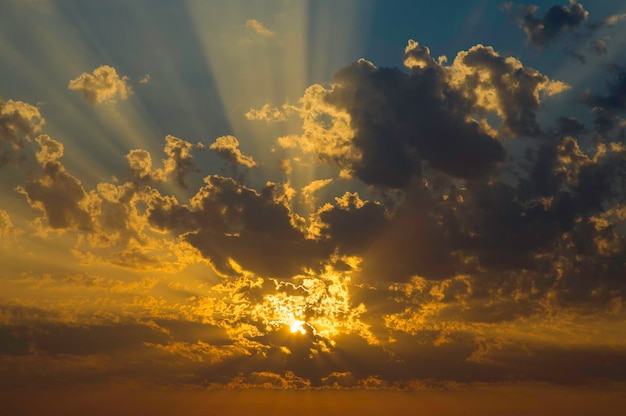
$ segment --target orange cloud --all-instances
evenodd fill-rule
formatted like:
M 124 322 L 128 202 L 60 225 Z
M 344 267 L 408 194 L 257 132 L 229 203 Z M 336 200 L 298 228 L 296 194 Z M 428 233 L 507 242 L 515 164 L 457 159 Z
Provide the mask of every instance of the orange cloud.
M 103 65 L 95 69 L 90 73 L 84 73 L 69 82 L 68 89 L 80 92 L 87 101 L 92 104 L 101 104 L 105 102 L 114 102 L 119 99 L 123 100 L 127 99 L 132 92 L 131 88 L 128 84 L 129 78 L 125 76 L 120 77 L 115 68 L 107 65 Z
M 273 37 L 276 33 L 276 32 L 269 30 L 264 24 L 259 21 L 255 19 L 250 19 L 245 22 L 245 27 L 250 29 L 260 36 L 264 37 L 269 38 Z

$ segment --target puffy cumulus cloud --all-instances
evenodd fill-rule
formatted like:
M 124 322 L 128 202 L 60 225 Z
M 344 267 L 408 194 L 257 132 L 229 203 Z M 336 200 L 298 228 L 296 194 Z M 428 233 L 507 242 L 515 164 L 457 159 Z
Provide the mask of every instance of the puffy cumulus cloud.
M 149 152 L 145 150 L 141 149 L 133 149 L 125 156 L 128 161 L 130 170 L 131 172 L 131 176 L 139 180 L 151 179 L 153 177 L 152 166 L 152 158 Z
M 270 183 L 259 192 L 245 186 L 234 179 L 213 175 L 205 178 L 205 185 L 191 198 L 189 206 L 179 205 L 176 201 L 166 198 L 158 198 L 152 201 L 149 214 L 151 224 L 156 227 L 172 230 L 182 234 L 183 238 L 208 258 L 219 272 L 229 274 L 235 272 L 232 260 L 244 268 L 266 276 L 289 277 L 298 273 L 302 267 L 312 267 L 318 260 L 320 253 L 300 228 L 302 220 L 292 212 L 287 204 L 287 195 L 283 187 Z
M 504 159 L 504 148 L 482 128 L 479 123 L 468 118 L 469 106 L 460 94 L 446 83 L 444 70 L 432 60 L 427 67 L 415 66 L 409 74 L 393 68 L 378 68 L 369 62 L 362 60 L 336 73 L 334 78 L 335 86 L 325 100 L 350 114 L 351 124 L 355 134 L 351 144 L 359 150 L 360 158 L 352 166 L 356 176 L 368 183 L 400 188 L 406 187 L 413 176 L 421 174 L 421 161 L 427 162 L 432 167 L 460 177 L 473 177 L 486 173 L 498 162 Z
M 321 85 L 315 84 L 306 89 L 303 96 L 299 99 L 297 105 L 284 104 L 281 109 L 264 106 L 261 110 L 251 110 L 246 114 L 249 120 L 264 120 L 268 122 L 274 122 L 286 120 L 290 117 L 296 116 L 302 119 L 302 134 L 295 134 L 278 137 L 278 145 L 284 148 L 297 148 L 304 152 L 315 154 L 320 161 L 328 163 L 349 164 L 359 158 L 358 149 L 351 145 L 354 135 L 354 131 L 351 126 L 351 118 L 347 112 L 328 102 L 326 99 L 333 90 L 325 88 Z
M 164 150 L 167 155 L 167 159 L 163 160 L 165 177 L 172 177 L 178 185 L 187 189 L 186 179 L 189 174 L 198 171 L 192 154 L 192 150 L 197 149 L 202 149 L 203 145 L 199 143 L 195 145 L 169 134 L 166 138 L 166 145 Z
M 279 146 L 289 148 L 298 147 L 301 151 L 315 154 L 321 161 L 338 165 L 350 176 L 355 176 L 369 184 L 395 188 L 406 188 L 415 176 L 421 176 L 424 168 L 435 169 L 458 178 L 473 179 L 493 173 L 505 158 L 505 149 L 497 139 L 498 131 L 486 121 L 489 114 L 496 114 L 502 121 L 501 131 L 508 136 L 536 136 L 541 132 L 536 118 L 542 95 L 555 95 L 569 88 L 566 84 L 552 80 L 531 68 L 524 67 L 518 59 L 500 56 L 492 48 L 479 45 L 459 53 L 451 66 L 442 57 L 437 61 L 430 56 L 430 49 L 410 40 L 405 50 L 405 65 L 411 70 L 407 73 L 396 68 L 380 68 L 363 59 L 341 70 L 335 76 L 329 89 L 317 84 L 309 87 L 296 106 L 283 106 L 283 110 L 273 109 L 272 113 L 286 117 L 294 115 L 302 118 L 302 134 L 285 136 L 278 139 Z
M 451 82 L 471 101 L 484 111 L 493 111 L 501 117 L 505 134 L 515 136 L 536 136 L 541 132 L 536 118 L 540 103 L 540 94 L 544 93 L 549 96 L 560 93 L 568 89 L 568 85 L 558 81 L 553 81 L 531 68 L 524 67 L 520 61 L 512 57 L 503 57 L 496 53 L 492 47 L 477 45 L 466 51 L 459 52 L 452 65 L 449 69 L 452 78 Z
M 542 17 L 537 17 L 536 12 L 540 9 L 536 6 L 529 6 L 523 7 L 517 10 L 513 10 L 509 4 L 509 11 L 527 35 L 528 40 L 531 45 L 538 48 L 542 48 L 553 42 L 563 33 L 574 30 L 587 19 L 589 14 L 582 5 L 573 1 L 569 6 L 557 5 L 550 7 Z
M 225 160 L 230 167 L 234 169 L 238 166 L 243 166 L 249 168 L 257 167 L 258 165 L 251 156 L 244 155 L 239 148 L 239 142 L 237 138 L 230 135 L 218 137 L 215 142 L 210 145 L 209 149 L 214 150 L 221 158 Z
M 4 101 L 0 98 L 0 168 L 9 163 L 16 162 L 17 155 L 20 149 L 23 148 L 25 142 L 30 141 L 32 135 L 40 132 L 45 122 L 45 120 L 40 113 L 38 108 L 27 103 L 13 100 Z
M 18 187 L 18 191 L 26 196 L 29 204 L 33 207 L 43 212 L 47 224 L 53 229 L 77 228 L 86 231 L 91 229 L 92 225 L 86 204 L 87 200 L 87 193 L 78 179 L 66 171 L 65 166 L 57 160 L 63 156 L 63 145 L 59 142 L 46 135 L 41 135 L 35 139 L 41 149 L 36 153 L 36 157 L 43 169 L 42 176 L 36 180 L 28 181 L 25 185 Z
M 120 77 L 115 68 L 107 65 L 103 65 L 94 69 L 92 73 L 84 73 L 69 82 L 68 89 L 80 92 L 87 101 L 92 104 L 100 104 L 106 102 L 113 102 L 118 99 L 125 100 L 133 92 L 128 84 L 129 78 L 125 76 Z
M 88 206 L 92 227 L 88 234 L 80 236 L 73 254 L 86 264 L 111 264 L 135 270 L 156 270 L 168 272 L 174 272 L 200 260 L 200 258 L 188 244 L 152 231 L 144 208 L 158 191 L 148 187 L 137 188 L 133 183 L 128 182 L 122 185 L 103 183 L 98 184 L 95 190 L 90 191 L 88 195 Z
M 164 181 L 171 180 L 182 187 L 186 187 L 185 179 L 189 173 L 197 170 L 191 151 L 195 148 L 201 148 L 176 137 L 167 135 L 164 149 L 168 157 L 162 160 L 164 168 L 152 169 L 152 156 L 144 149 L 134 149 L 126 156 L 130 169 L 128 181 L 120 185 L 101 182 L 88 195 L 88 209 L 92 227 L 89 233 L 80 237 L 74 254 L 84 262 L 89 264 L 108 263 L 133 269 L 175 272 L 201 260 L 196 250 L 187 243 L 177 239 L 177 235 L 170 238 L 159 230 L 155 232 L 149 220 L 146 208 L 156 200 L 170 201 L 178 203 L 174 197 L 162 196 L 155 186 Z
M 130 173 L 130 180 L 137 185 L 141 184 L 146 185 L 162 181 L 173 180 L 176 184 L 185 189 L 187 188 L 186 178 L 191 174 L 200 170 L 197 167 L 192 153 L 193 151 L 205 147 L 200 143 L 194 145 L 184 140 L 168 134 L 165 138 L 166 143 L 164 148 L 167 158 L 162 160 L 163 168 L 153 169 L 152 158 L 151 154 L 143 149 L 133 149 L 125 156 L 129 163 Z
M 263 23 L 255 19 L 250 19 L 245 22 L 245 27 L 251 30 L 260 36 L 270 38 L 274 36 L 276 32 L 272 31 L 266 27 Z

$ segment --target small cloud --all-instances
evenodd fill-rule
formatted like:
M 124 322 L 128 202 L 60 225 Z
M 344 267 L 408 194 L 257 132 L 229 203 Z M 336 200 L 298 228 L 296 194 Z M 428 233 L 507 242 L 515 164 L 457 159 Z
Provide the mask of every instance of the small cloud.
M 279 162 L 279 169 L 283 172 L 288 175 L 292 173 L 293 169 L 290 159 L 281 159 Z
M 606 55 L 608 50 L 607 48 L 607 44 L 605 40 L 597 40 L 592 42 L 591 47 L 594 52 L 598 55 Z
M 252 30 L 260 36 L 270 38 L 274 36 L 276 32 L 269 29 L 262 23 L 255 19 L 250 19 L 245 22 L 245 27 Z
M 604 27 L 605 26 L 611 26 L 617 23 L 622 20 L 626 19 L 626 13 L 624 13 L 620 14 L 612 15 L 608 17 L 602 22 Z
M 266 104 L 260 109 L 251 109 L 247 112 L 245 114 L 246 119 L 251 121 L 256 120 L 264 120 L 269 123 L 274 122 L 282 122 L 287 120 L 287 116 L 289 112 L 289 108 L 284 109 L 287 111 L 281 111 L 280 109 L 270 106 L 270 104 Z
M 519 25 L 525 32 L 531 45 L 537 48 L 543 48 L 555 40 L 563 33 L 574 29 L 587 19 L 589 13 L 585 10 L 581 4 L 572 1 L 569 6 L 553 5 L 541 18 L 534 16 L 538 9 L 538 6 L 526 6 L 514 11 L 509 3 L 505 7 L 511 17 L 517 20 Z
M 320 190 L 328 185 L 333 182 L 333 178 L 328 178 L 330 179 L 315 180 L 310 183 L 302 188 L 301 195 L 302 201 L 307 205 L 314 209 L 317 201 L 316 193 Z
M 0 209 L 0 247 L 9 248 L 15 241 L 20 232 L 14 225 L 11 220 L 9 215 L 5 210 Z
M 239 147 L 239 141 L 234 136 L 228 135 L 226 136 L 218 137 L 214 143 L 209 146 L 209 149 L 213 150 L 223 159 L 229 164 L 234 166 L 241 165 L 250 168 L 258 166 L 252 157 L 242 154 L 238 147 Z
M 140 84 L 147 84 L 150 80 L 151 78 L 149 74 L 147 74 L 137 82 Z
M 84 73 L 69 82 L 68 89 L 81 92 L 86 100 L 93 104 L 100 104 L 107 101 L 112 102 L 116 101 L 118 98 L 124 100 L 133 92 L 128 84 L 129 78 L 125 76 L 120 78 L 115 68 L 107 65 L 103 65 L 95 69 L 92 74 Z
M 9 100 L 5 102 L 0 97 L 0 168 L 8 164 L 18 162 L 19 164 L 20 157 L 18 153 L 31 138 L 36 133 L 40 132 L 45 122 L 45 120 L 40 113 L 38 108 L 25 102 Z

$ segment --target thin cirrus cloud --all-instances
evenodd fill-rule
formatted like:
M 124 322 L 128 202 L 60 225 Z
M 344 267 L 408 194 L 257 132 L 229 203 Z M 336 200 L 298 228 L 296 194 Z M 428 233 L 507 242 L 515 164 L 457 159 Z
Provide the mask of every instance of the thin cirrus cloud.
M 330 79 L 312 83 L 295 98 L 244 101 L 231 110 L 232 132 L 210 130 L 205 137 L 180 138 L 173 130 L 120 149 L 119 160 L 110 161 L 110 174 L 90 183 L 74 168 L 76 145 L 66 141 L 46 111 L 54 102 L 35 106 L 16 98 L 0 101 L 1 175 L 14 175 L 19 184 L 2 195 L 13 203 L 0 206 L 0 258 L 7 267 L 0 281 L 5 296 L 0 301 L 0 383 L 39 393 L 61 382 L 65 390 L 79 392 L 84 384 L 114 390 L 120 386 L 140 386 L 146 393 L 165 386 L 172 394 L 190 394 L 188 390 L 254 392 L 269 390 L 305 390 L 312 394 L 353 391 L 390 395 L 406 391 L 454 396 L 478 389 L 490 398 L 510 389 L 534 392 L 546 386 L 574 397 L 572 383 L 588 395 L 614 391 L 626 383 L 626 339 L 623 332 L 626 264 L 625 210 L 624 62 L 618 62 L 597 72 L 607 83 L 583 88 L 483 43 L 458 50 L 452 59 L 434 56 L 429 46 L 410 40 L 397 46 L 401 67 L 384 66 L 363 58 L 341 66 Z M 168 87 L 154 81 L 132 92 L 129 78 L 106 64 L 70 80 L 68 94 L 80 93 L 92 105 L 135 98 L 138 104 L 153 97 L 145 91 Z M 540 18 L 536 9 L 525 9 L 523 23 L 531 47 L 558 44 L 566 32 L 578 30 L 591 15 L 580 3 L 552 7 Z M 249 144 L 253 137 L 272 134 L 266 155 Z M 246 27 L 262 37 L 274 34 L 257 20 L 247 20 Z M 598 39 L 594 48 L 580 49 L 587 59 L 606 58 Z M 150 151 L 157 141 L 163 151 Z M 144 67 L 128 73 L 146 74 Z

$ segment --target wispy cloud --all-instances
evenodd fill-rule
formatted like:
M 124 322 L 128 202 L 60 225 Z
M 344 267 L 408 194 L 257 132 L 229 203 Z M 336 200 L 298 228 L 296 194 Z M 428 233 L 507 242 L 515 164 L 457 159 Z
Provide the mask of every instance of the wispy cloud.
M 245 27 L 248 28 L 260 36 L 264 37 L 269 38 L 273 37 L 276 33 L 276 32 L 269 29 L 262 23 L 255 19 L 250 19 L 245 22 Z

